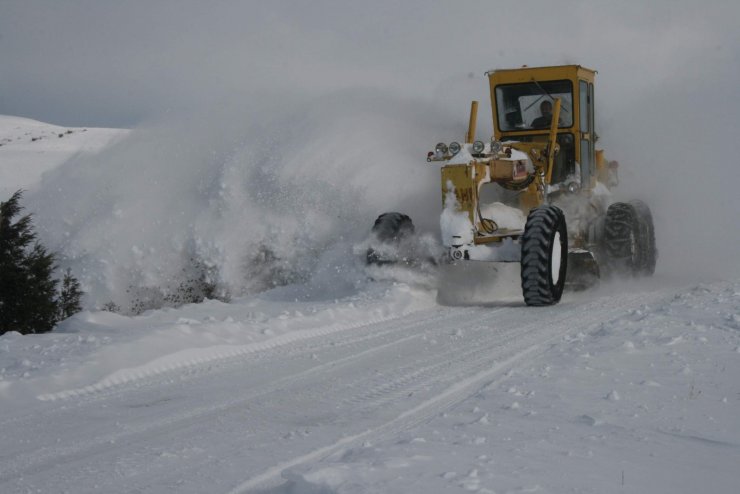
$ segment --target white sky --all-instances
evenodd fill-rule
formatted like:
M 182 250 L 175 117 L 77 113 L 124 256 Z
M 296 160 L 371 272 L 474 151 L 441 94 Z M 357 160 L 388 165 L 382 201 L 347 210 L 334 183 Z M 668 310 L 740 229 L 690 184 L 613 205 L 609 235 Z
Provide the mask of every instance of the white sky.
M 285 91 L 312 95 L 364 84 L 406 94 L 467 100 L 471 91 L 487 99 L 482 73 L 489 68 L 548 64 L 577 63 L 598 69 L 605 101 L 619 106 L 654 87 L 691 82 L 734 90 L 740 64 L 739 3 L 730 1 L 659 1 L 647 2 L 551 1 L 371 2 L 324 0 L 308 2 L 192 1 L 3 0 L 0 21 L 0 113 L 27 116 L 65 125 L 132 126 L 148 117 L 214 101 L 248 99 L 257 91 Z M 477 78 L 463 83 L 471 72 Z

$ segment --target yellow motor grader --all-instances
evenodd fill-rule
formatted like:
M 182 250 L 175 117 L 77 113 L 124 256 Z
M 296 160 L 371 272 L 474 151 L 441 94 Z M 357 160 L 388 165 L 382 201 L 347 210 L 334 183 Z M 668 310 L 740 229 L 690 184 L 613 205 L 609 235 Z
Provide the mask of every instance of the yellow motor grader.
M 642 201 L 612 202 L 610 189 L 617 185 L 618 162 L 605 160 L 603 151 L 596 149 L 594 82 L 596 71 L 577 65 L 565 65 L 488 71 L 494 134 L 489 141 L 476 140 L 477 102 L 472 102 L 468 129 L 464 142 L 439 143 L 427 156 L 428 163 L 441 165 L 442 211 L 440 223 L 446 262 L 452 264 L 477 263 L 519 263 L 522 294 L 527 305 L 544 306 L 558 303 L 566 283 L 576 288 L 590 287 L 601 275 L 621 272 L 633 275 L 651 275 L 655 268 L 657 254 L 652 216 L 648 207 Z M 385 213 L 376 220 L 373 231 L 379 241 L 386 244 L 399 243 L 414 231 L 411 219 L 400 213 Z M 369 249 L 368 263 L 383 263 L 377 249 Z

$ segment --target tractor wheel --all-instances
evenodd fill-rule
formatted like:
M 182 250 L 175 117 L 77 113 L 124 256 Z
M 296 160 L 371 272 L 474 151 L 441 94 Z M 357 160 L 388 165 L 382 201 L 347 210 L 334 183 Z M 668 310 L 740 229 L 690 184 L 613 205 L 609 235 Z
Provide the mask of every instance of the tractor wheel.
M 397 245 L 402 240 L 413 234 L 415 229 L 412 221 L 410 217 L 404 214 L 396 212 L 383 213 L 376 219 L 371 231 L 379 243 L 388 245 L 393 244 Z M 394 259 L 388 259 L 377 248 L 370 247 L 367 251 L 366 259 L 368 264 L 382 264 L 397 261 Z
M 618 202 L 611 204 L 607 210 L 604 227 L 604 247 L 610 267 L 617 272 L 623 272 L 633 276 L 652 275 L 654 271 L 657 258 L 657 254 L 652 216 L 648 207 L 642 201 L 633 201 L 629 203 Z
M 521 282 L 525 303 L 530 306 L 546 306 L 556 304 L 561 298 L 566 278 L 568 253 L 568 241 L 565 218 L 563 212 L 555 206 L 541 206 L 530 211 L 527 220 L 524 233 L 521 239 Z
M 634 200 L 629 202 L 634 208 L 637 215 L 639 228 L 638 237 L 639 253 L 637 259 L 638 274 L 645 276 L 652 276 L 654 273 L 658 255 L 655 239 L 655 234 L 653 220 L 651 212 L 649 208 L 644 202 L 638 200 Z

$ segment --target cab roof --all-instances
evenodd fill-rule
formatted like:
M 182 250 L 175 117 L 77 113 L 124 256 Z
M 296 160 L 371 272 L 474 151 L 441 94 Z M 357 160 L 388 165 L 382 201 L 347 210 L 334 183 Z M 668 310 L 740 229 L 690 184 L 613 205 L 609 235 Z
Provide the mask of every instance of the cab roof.
M 496 69 L 486 72 L 493 83 L 509 83 L 526 82 L 534 80 L 574 79 L 578 78 L 593 82 L 596 71 L 579 65 L 560 65 L 556 66 L 531 67 L 523 66 L 518 68 L 500 69 Z

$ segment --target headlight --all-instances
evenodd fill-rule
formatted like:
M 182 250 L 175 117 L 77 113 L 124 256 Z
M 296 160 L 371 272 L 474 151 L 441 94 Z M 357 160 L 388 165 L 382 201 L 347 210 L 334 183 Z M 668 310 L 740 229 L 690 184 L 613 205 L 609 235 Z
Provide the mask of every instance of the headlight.
M 448 150 L 448 146 L 444 143 L 441 142 L 436 145 L 435 150 L 438 153 L 443 155 L 447 153 Z
M 500 152 L 502 148 L 502 144 L 500 141 L 492 140 L 491 143 L 491 152 L 495 154 L 499 153 Z
M 473 153 L 475 154 L 479 154 L 483 153 L 485 146 L 483 142 L 481 141 L 475 141 L 472 146 Z
M 457 142 L 451 142 L 449 146 L 449 150 L 452 155 L 455 155 L 460 152 L 461 148 L 461 145 Z

